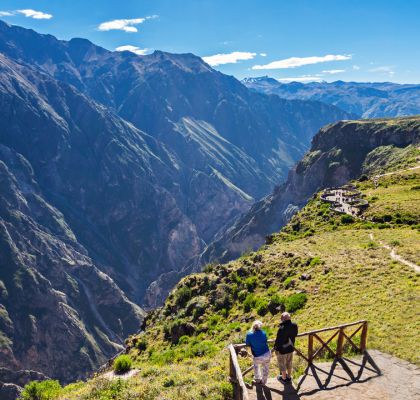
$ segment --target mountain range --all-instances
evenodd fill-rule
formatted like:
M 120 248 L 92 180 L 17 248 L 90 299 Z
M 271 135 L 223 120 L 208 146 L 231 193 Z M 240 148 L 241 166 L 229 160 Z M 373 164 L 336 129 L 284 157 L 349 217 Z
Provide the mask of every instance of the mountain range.
M 376 118 L 406 116 L 420 114 L 420 84 L 398 84 L 390 82 L 366 82 L 346 82 L 340 81 L 330 82 L 315 82 L 305 83 L 297 82 L 283 83 L 267 76 L 254 78 L 247 78 L 242 81 L 247 87 L 258 92 L 269 94 L 275 94 L 284 99 L 314 100 L 329 104 L 334 105 L 361 118 Z
M 166 295 L 168 288 L 159 284 L 160 277 L 179 272 L 200 254 L 222 228 L 251 207 L 252 203 L 270 192 L 275 185 L 285 179 L 288 170 L 306 151 L 313 135 L 322 125 L 354 116 L 334 106 L 315 101 L 289 100 L 252 91 L 235 79 L 216 71 L 193 54 L 171 54 L 158 51 L 144 57 L 128 52 L 111 52 L 83 39 L 59 40 L 52 36 L 0 22 L 0 342 L 0 381 L 17 380 L 22 384 L 33 375 L 33 370 L 64 382 L 83 377 L 120 349 L 125 337 L 140 329 L 145 308 L 157 306 Z

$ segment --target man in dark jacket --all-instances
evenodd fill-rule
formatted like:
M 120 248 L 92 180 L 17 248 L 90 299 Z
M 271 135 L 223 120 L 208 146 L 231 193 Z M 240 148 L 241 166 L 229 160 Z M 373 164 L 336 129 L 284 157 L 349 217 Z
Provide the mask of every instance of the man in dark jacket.
M 283 383 L 291 382 L 292 364 L 294 348 L 295 339 L 298 333 L 298 328 L 297 324 L 291 321 L 290 313 L 284 312 L 281 317 L 281 322 L 278 331 L 274 347 L 277 357 L 280 374 L 278 380 Z

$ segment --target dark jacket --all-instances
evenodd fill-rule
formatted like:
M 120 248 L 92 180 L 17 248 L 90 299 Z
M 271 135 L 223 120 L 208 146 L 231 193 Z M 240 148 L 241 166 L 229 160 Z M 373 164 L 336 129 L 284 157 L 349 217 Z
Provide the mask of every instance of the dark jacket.
M 277 335 L 274 347 L 275 350 L 282 354 L 290 353 L 294 351 L 294 347 L 295 339 L 298 333 L 298 328 L 297 324 L 289 320 L 281 322 Z

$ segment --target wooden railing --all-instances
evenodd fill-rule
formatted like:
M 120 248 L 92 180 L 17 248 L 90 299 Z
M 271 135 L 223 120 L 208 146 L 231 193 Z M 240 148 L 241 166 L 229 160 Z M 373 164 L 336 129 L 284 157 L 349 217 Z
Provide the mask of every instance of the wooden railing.
M 359 380 L 365 368 L 378 374 L 382 373 L 367 351 L 367 344 L 368 322 L 364 320 L 355 322 L 311 331 L 298 334 L 295 345 L 295 354 L 304 360 L 306 368 L 296 388 L 297 392 L 310 372 L 321 390 L 327 388 L 336 367 L 339 363 L 348 376 L 354 382 Z M 248 390 L 244 380 L 244 376 L 253 370 L 253 366 L 249 367 L 242 371 L 238 360 L 238 354 L 248 355 L 245 349 L 247 345 L 243 344 L 230 344 L 228 348 L 230 355 L 230 380 L 233 386 L 235 400 L 248 400 Z M 325 371 L 316 366 L 315 361 L 321 357 L 333 360 L 330 371 L 325 381 L 323 383 L 318 374 L 317 370 Z M 359 371 L 355 374 L 348 365 L 349 360 L 343 355 L 349 350 L 356 354 L 363 354 L 363 359 Z M 298 342 L 303 338 L 307 338 L 307 346 L 306 351 L 299 347 Z M 368 362 L 373 368 L 373 370 L 365 366 Z M 321 337 L 327 333 L 331 334 L 327 337 Z M 270 344 L 275 340 L 269 340 Z

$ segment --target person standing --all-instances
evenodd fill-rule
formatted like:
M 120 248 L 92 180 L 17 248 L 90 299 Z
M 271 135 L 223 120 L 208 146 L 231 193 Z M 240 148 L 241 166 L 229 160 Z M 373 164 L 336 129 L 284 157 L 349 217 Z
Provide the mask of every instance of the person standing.
M 280 374 L 277 379 L 283 383 L 287 383 L 291 382 L 292 367 L 295 339 L 298 334 L 298 328 L 297 324 L 291 321 L 291 317 L 288 312 L 284 312 L 281 316 L 281 322 L 278 330 L 274 348 L 277 358 Z
M 246 345 L 250 347 L 253 357 L 253 362 L 255 382 L 257 384 L 261 384 L 266 385 L 269 373 L 269 366 L 271 357 L 271 353 L 268 344 L 266 332 L 262 330 L 263 323 L 258 320 L 253 322 L 251 330 L 247 333 L 246 338 Z

